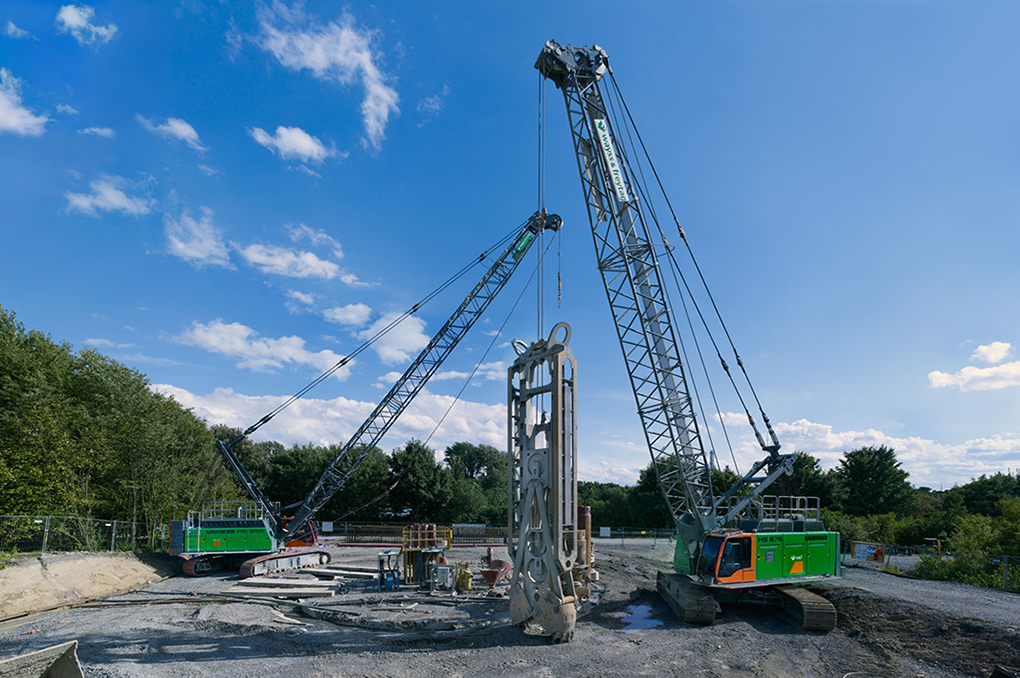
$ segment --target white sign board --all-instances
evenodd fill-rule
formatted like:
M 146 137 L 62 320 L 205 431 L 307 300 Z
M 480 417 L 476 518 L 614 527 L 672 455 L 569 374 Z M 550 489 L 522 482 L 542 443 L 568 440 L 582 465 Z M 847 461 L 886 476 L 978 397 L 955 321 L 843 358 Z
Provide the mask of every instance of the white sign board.
M 611 527 L 600 527 L 599 537 L 607 538 L 611 536 Z
M 859 561 L 878 562 L 880 563 L 885 562 L 885 553 L 882 544 L 859 542 L 851 542 L 852 551 L 854 559 Z
M 630 199 L 624 182 L 622 170 L 617 158 L 607 122 L 605 119 L 595 119 L 594 123 L 599 139 L 599 145 L 608 168 L 609 176 L 613 186 L 617 200 L 622 203 L 627 203 Z
M 322 522 L 321 527 L 322 532 L 333 532 L 333 524 L 332 520 L 327 522 Z

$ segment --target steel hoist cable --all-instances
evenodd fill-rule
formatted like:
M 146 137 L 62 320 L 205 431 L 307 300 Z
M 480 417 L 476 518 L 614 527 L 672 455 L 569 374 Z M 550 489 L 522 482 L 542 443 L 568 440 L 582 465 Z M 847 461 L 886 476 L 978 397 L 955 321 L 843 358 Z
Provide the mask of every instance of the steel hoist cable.
M 695 301 L 695 306 L 706 332 L 711 339 L 723 369 L 729 377 L 736 393 L 748 417 L 750 425 L 762 449 L 768 451 L 779 450 L 780 443 L 747 372 L 727 326 L 723 319 L 684 230 L 681 226 L 653 162 L 616 81 L 610 69 L 609 76 L 615 92 L 635 134 L 657 184 L 685 246 L 712 307 L 763 420 L 771 441 L 772 446 L 766 445 L 736 383 L 700 308 Z M 692 299 L 695 299 L 686 280 L 680 271 L 681 278 Z M 676 265 L 672 247 L 667 245 L 667 255 Z
M 461 398 L 466 389 L 492 349 L 526 293 L 537 273 L 537 267 L 532 272 L 508 313 L 479 360 L 442 416 L 422 443 L 425 447 L 431 441 Z M 341 521 L 386 497 L 400 483 L 406 472 L 405 468 L 393 482 L 382 493 L 357 508 L 350 511 L 336 520 Z M 544 258 L 550 247 L 551 243 L 539 257 Z
M 342 368 L 409 317 L 415 313 L 456 282 L 469 271 L 486 260 L 491 252 L 501 249 L 520 232 L 520 226 L 503 237 L 455 273 L 431 292 L 385 326 L 343 358 L 318 376 L 248 428 L 241 434 L 240 438 L 247 437 L 274 418 L 278 414 Z
M 520 303 L 535 277 L 538 269 L 536 267 L 522 289 L 520 293 L 487 347 L 460 389 L 452 402 L 424 442 L 425 445 L 431 440 L 454 407 L 460 400 L 462 395 L 494 346 L 497 339 L 501 338 L 502 332 Z M 543 260 L 551 246 L 551 241 L 539 257 Z
M 694 328 L 687 302 L 678 280 L 679 269 L 674 258 L 669 257 L 670 265 L 669 269 L 676 287 L 701 367 L 717 416 L 735 470 L 739 473 L 739 467 L 717 398 L 710 373 L 705 362 L 698 335 Z M 646 207 L 668 256 L 672 249 L 660 225 L 650 193 L 640 157 L 635 157 L 632 164 L 638 170 L 634 188 L 642 204 Z M 619 152 L 630 165 L 627 148 L 636 148 L 631 131 L 633 121 L 619 115 L 615 103 L 616 98 L 622 99 L 622 94 L 612 78 L 616 97 L 604 97 L 615 129 L 624 131 L 630 146 L 621 146 Z M 704 402 L 700 396 L 698 384 L 693 371 L 689 374 L 691 387 L 703 421 L 708 422 Z M 678 333 L 676 338 L 685 363 L 692 364 L 682 334 Z M 718 458 L 715 454 L 714 438 L 711 426 L 705 426 L 705 433 L 718 469 Z M 667 301 L 671 305 L 669 288 L 663 287 L 663 293 Z M 697 300 L 691 295 L 691 305 L 697 306 Z M 706 331 L 711 338 L 711 331 L 706 327 Z

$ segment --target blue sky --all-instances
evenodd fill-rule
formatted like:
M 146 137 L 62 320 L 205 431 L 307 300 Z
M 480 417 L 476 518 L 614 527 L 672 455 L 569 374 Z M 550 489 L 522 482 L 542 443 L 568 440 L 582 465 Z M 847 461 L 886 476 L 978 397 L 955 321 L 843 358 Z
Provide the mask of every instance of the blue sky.
M 148 375 L 153 384 L 211 421 L 246 427 L 297 389 L 530 215 L 537 208 L 538 78 L 533 63 L 545 40 L 602 45 L 785 448 L 810 451 L 831 467 L 843 451 L 871 443 L 894 446 L 915 484 L 941 487 L 1020 466 L 1020 196 L 1019 6 L 1011 2 L 713 2 L 559 5 L 528 3 L 259 4 L 212 1 L 55 3 L 0 2 L 0 303 L 24 323 L 77 346 L 90 344 Z M 546 257 L 545 330 L 559 319 L 571 322 L 579 372 L 582 479 L 633 482 L 648 459 L 594 258 L 561 97 L 546 84 L 546 205 L 566 222 Z M 500 336 L 494 338 L 537 262 L 537 247 L 521 271 L 382 446 L 428 436 L 480 359 L 483 367 L 432 441 L 439 448 L 462 438 L 505 447 L 505 368 L 512 360 L 511 338 L 535 339 L 537 292 L 530 288 Z M 344 442 L 481 274 L 479 269 L 259 433 L 286 442 Z M 738 463 L 755 455 L 747 433 L 732 430 Z M 556 305 L 556 269 L 562 271 L 562 307 Z

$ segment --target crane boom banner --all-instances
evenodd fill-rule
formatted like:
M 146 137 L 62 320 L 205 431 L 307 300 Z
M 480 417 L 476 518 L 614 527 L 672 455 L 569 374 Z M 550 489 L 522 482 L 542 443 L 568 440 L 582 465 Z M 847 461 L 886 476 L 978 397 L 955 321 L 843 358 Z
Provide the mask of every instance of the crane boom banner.
M 629 202 L 630 198 L 624 183 L 622 169 L 617 159 L 613 142 L 606 120 L 595 118 L 594 125 L 599 137 L 599 144 L 608 167 L 610 176 L 615 192 L 618 201 L 624 203 Z

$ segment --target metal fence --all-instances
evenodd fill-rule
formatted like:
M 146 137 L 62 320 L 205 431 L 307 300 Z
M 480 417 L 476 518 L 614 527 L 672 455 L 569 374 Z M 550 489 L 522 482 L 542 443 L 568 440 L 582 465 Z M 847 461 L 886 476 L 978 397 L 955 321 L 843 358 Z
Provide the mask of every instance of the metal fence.
M 592 538 L 599 543 L 618 544 L 622 546 L 642 546 L 655 547 L 664 543 L 670 543 L 675 540 L 675 530 L 662 528 L 638 528 L 628 527 L 624 528 L 610 527 L 592 527 Z
M 407 524 L 402 523 L 370 524 L 331 523 L 331 530 L 325 530 L 326 524 L 320 524 L 320 535 L 328 540 L 348 544 L 401 544 L 403 531 Z M 463 525 L 453 524 L 452 529 L 454 545 L 479 544 L 506 544 L 506 526 Z
M 379 543 L 400 544 L 404 523 L 364 524 L 342 523 L 330 523 L 331 530 L 320 529 L 321 535 L 328 540 L 348 544 L 364 544 Z M 675 531 L 671 529 L 600 527 L 592 527 L 593 538 L 601 543 L 650 547 L 669 542 L 673 539 Z M 452 524 L 453 545 L 463 545 L 472 544 L 487 545 L 507 544 L 507 526 L 464 525 Z
M 146 523 L 64 516 L 0 516 L 0 552 L 15 553 L 87 551 L 149 550 L 166 548 L 166 525 L 150 526 Z

